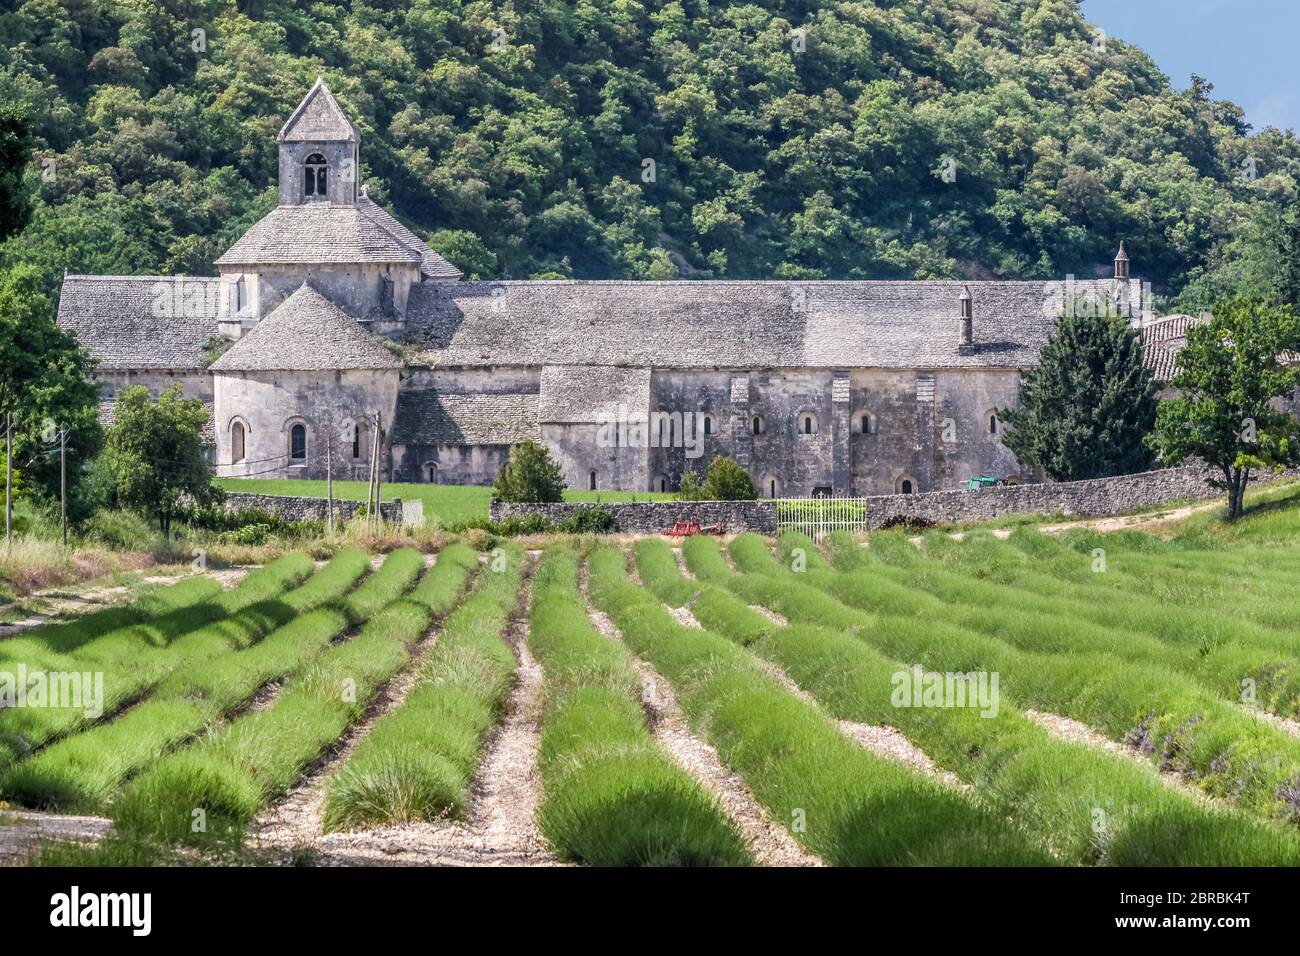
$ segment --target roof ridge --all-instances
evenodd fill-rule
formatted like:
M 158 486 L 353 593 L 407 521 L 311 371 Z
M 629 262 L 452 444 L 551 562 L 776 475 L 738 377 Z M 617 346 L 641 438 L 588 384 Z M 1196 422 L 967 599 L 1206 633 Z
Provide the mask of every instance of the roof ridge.
M 70 274 L 63 276 L 64 280 L 115 281 L 140 281 L 144 280 L 165 281 L 205 281 L 220 282 L 220 276 L 161 275 L 146 275 L 126 274 L 110 275 Z

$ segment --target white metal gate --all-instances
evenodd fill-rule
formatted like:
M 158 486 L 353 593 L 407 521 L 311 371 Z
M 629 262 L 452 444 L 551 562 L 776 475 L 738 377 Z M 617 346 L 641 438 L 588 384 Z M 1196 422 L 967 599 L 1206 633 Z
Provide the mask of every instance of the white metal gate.
M 785 498 L 776 500 L 778 532 L 793 531 L 808 535 L 819 541 L 830 532 L 840 530 L 852 532 L 868 530 L 868 507 L 866 498 L 813 497 L 809 498 Z

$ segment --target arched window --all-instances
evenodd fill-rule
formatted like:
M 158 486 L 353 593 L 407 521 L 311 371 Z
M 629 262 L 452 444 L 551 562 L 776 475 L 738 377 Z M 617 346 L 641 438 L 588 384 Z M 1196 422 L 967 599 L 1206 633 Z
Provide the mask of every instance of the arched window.
M 245 427 L 242 422 L 236 421 L 231 425 L 231 459 L 233 464 L 244 460 L 246 456 L 246 438 Z
M 1000 426 L 996 409 L 992 409 L 985 413 L 988 434 L 993 435 L 998 435 Z
M 712 434 L 712 418 L 708 415 L 703 415 L 703 434 L 707 436 Z
M 303 424 L 299 423 L 293 425 L 290 431 L 290 458 L 293 460 L 306 460 L 306 430 Z
M 366 428 L 365 424 L 361 422 L 357 422 L 353 428 L 353 439 L 351 452 L 351 456 L 355 461 L 365 457 L 365 451 L 368 446 L 366 438 Z
M 908 495 L 915 494 L 917 490 L 917 484 L 914 479 L 909 476 L 899 476 L 896 480 L 896 493 Z
M 304 166 L 304 192 L 306 196 L 327 197 L 327 178 L 328 168 L 324 155 L 317 153 L 313 153 L 306 160 Z
M 765 423 L 763 417 L 760 415 L 755 415 L 752 419 L 752 433 L 755 435 L 762 435 L 765 430 Z
M 247 300 L 246 285 L 245 277 L 241 276 L 236 281 L 234 285 L 234 310 L 236 314 L 242 312 L 248 304 Z
M 428 483 L 435 484 L 437 483 L 438 475 L 438 470 L 436 464 L 432 463 L 428 463 L 425 467 L 426 477 Z
M 817 433 L 819 429 L 819 423 L 817 413 L 812 410 L 806 409 L 799 412 L 796 417 L 796 432 L 805 435 L 812 435 Z
M 864 435 L 875 434 L 877 430 L 877 424 L 875 416 L 869 410 L 863 410 L 855 413 L 855 429 Z
M 597 474 L 595 470 L 589 471 L 589 490 L 595 491 L 597 488 Z

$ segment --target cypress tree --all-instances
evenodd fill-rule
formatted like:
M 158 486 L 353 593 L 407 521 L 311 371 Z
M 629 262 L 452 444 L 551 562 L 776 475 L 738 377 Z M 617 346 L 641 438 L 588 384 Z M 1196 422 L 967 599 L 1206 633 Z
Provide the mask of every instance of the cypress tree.
M 1145 440 L 1154 428 L 1157 402 L 1156 389 L 1150 372 L 1143 364 L 1139 334 L 1121 316 L 1079 313 L 1072 309 L 1063 316 L 1042 352 L 1039 365 L 1024 374 L 1018 410 L 1000 410 L 999 415 L 1009 429 L 1002 440 L 1022 464 L 1042 468 L 1050 478 L 1061 481 L 1088 479 L 1143 471 L 1152 467 L 1153 455 Z

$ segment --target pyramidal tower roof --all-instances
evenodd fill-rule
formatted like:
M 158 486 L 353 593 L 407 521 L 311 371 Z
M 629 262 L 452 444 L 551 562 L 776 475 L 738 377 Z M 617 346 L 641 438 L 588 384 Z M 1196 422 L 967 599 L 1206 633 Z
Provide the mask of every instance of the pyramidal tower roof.
M 354 319 L 308 282 L 304 282 L 299 288 L 241 338 L 210 367 L 212 371 L 307 371 L 353 369 L 399 369 L 403 363 Z
M 359 136 L 355 128 L 346 116 L 324 82 L 323 77 L 318 77 L 311 89 L 281 128 L 277 138 L 279 142 L 324 141 L 359 142 Z

